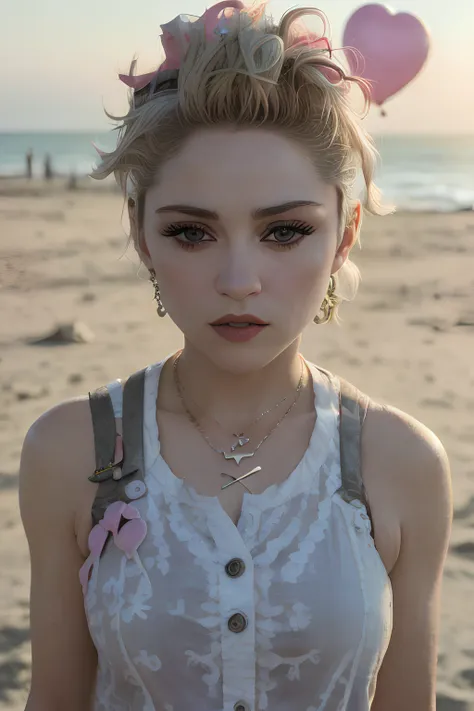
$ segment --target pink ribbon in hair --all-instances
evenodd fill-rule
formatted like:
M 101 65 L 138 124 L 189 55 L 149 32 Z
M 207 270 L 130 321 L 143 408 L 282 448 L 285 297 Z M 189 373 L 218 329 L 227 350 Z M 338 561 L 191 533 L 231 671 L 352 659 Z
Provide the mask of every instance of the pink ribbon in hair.
M 118 74 L 121 81 L 134 90 L 138 90 L 146 86 L 156 75 L 156 71 L 150 73 L 138 76 L 130 75 Z
M 190 25 L 199 21 L 204 27 L 206 40 L 209 42 L 227 32 L 227 19 L 235 13 L 245 9 L 244 3 L 239 0 L 223 0 L 205 11 L 201 17 L 180 14 L 168 23 L 161 25 L 162 33 L 160 37 L 165 56 L 165 60 L 156 71 L 137 76 L 133 75 L 131 70 L 128 75 L 119 74 L 120 80 L 133 90 L 140 90 L 152 82 L 158 72 L 179 69 L 188 48 L 190 39 L 189 33 Z M 308 14 L 315 15 L 321 19 L 323 24 L 322 35 L 309 30 L 301 21 L 296 21 L 290 37 L 289 48 L 300 47 L 308 47 L 326 51 L 331 58 L 332 48 L 329 40 L 326 35 L 327 27 L 327 22 L 324 14 L 318 10 L 314 9 Z M 341 81 L 341 77 L 337 71 L 328 67 L 321 66 L 320 71 L 331 83 L 336 84 Z M 264 12 L 264 1 L 261 6 L 255 10 L 249 9 L 248 14 L 257 20 Z M 227 10 L 232 10 L 230 16 Z
M 149 84 L 159 71 L 179 69 L 189 45 L 189 27 L 191 23 L 201 22 L 204 27 L 206 40 L 211 41 L 226 32 L 226 21 L 227 15 L 226 10 L 241 11 L 246 6 L 239 0 L 225 0 L 207 9 L 201 17 L 186 15 L 179 15 L 169 22 L 160 26 L 162 30 L 161 41 L 166 58 L 157 71 L 137 76 L 119 74 L 120 80 L 134 90 L 138 90 Z
M 330 41 L 326 35 L 328 27 L 325 15 L 320 11 L 312 8 L 309 14 L 318 16 L 322 22 L 323 26 L 322 35 L 308 29 L 300 20 L 293 23 L 295 28 L 291 34 L 289 48 L 307 47 L 313 49 L 319 49 L 328 53 L 330 59 L 332 56 L 332 47 Z M 341 83 L 341 76 L 336 70 L 329 67 L 322 66 L 318 69 L 331 83 L 336 84 Z

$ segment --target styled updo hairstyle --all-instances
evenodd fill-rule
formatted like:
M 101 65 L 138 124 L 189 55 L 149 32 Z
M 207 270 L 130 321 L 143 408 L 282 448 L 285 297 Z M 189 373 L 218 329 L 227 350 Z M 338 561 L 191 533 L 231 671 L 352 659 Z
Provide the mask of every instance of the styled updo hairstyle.
M 103 179 L 113 173 L 126 198 L 135 200 L 139 226 L 143 218 L 145 193 L 153 183 L 160 166 L 178 152 L 186 139 L 197 128 L 227 125 L 234 129 L 254 127 L 269 128 L 304 145 L 323 179 L 338 190 L 339 240 L 353 217 L 354 193 L 358 176 L 363 177 L 364 195 L 360 197 L 367 213 L 386 214 L 389 210 L 382 206 L 379 190 L 372 180 L 378 155 L 372 140 L 358 121 L 369 109 L 370 87 L 364 79 L 348 75 L 335 58 L 326 34 L 327 22 L 322 11 L 310 7 L 288 10 L 277 25 L 265 11 L 265 2 L 249 7 L 236 0 L 231 0 L 212 7 L 199 19 L 180 15 L 163 27 L 162 41 L 167 57 L 156 71 L 139 77 L 134 75 L 136 60 L 132 60 L 129 75 L 119 77 L 131 88 L 127 115 L 117 117 L 106 112 L 108 117 L 119 123 L 116 149 L 109 153 L 100 152 L 101 161 L 91 174 L 92 178 Z M 347 260 L 335 277 L 335 287 L 331 296 L 331 317 L 338 321 L 337 312 L 340 301 L 354 299 L 359 285 L 360 273 L 354 262 Z M 323 33 L 312 33 L 301 21 L 302 16 L 317 17 L 323 26 Z M 362 107 L 358 113 L 349 98 L 353 85 L 361 91 Z

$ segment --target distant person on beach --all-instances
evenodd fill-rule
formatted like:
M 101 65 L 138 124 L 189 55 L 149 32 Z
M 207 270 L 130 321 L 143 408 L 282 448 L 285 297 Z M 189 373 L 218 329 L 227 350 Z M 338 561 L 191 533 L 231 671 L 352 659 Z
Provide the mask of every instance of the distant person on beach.
M 347 75 L 330 50 L 323 13 L 313 8 L 289 9 L 277 25 L 261 5 L 249 7 L 233 0 L 211 7 L 198 19 L 179 14 L 162 28 L 166 62 L 149 75 L 121 75 L 130 90 L 130 111 L 120 120 L 116 149 L 104 154 L 91 176 L 102 180 L 113 174 L 124 188 L 133 244 L 150 280 L 160 319 L 168 315 L 182 335 L 180 348 L 81 397 L 58 403 L 32 423 L 23 445 L 20 470 L 20 506 L 31 555 L 32 680 L 28 711 L 434 711 L 441 579 L 450 536 L 452 505 L 449 463 L 440 438 L 413 416 L 376 400 L 338 374 L 304 357 L 300 350 L 304 329 L 310 329 L 322 355 L 332 349 L 328 323 L 337 321 L 342 302 L 355 298 L 361 273 L 349 257 L 359 238 L 363 213 L 387 214 L 374 180 L 376 149 L 347 98 L 351 87 L 368 103 L 370 89 L 363 79 Z M 138 359 L 143 345 L 123 328 L 119 338 L 133 343 Z M 304 16 L 323 25 L 320 34 L 305 30 Z M 174 335 L 170 326 L 161 332 L 163 350 Z M 347 331 L 347 352 L 333 357 L 351 356 L 354 336 Z M 120 329 L 120 309 L 111 316 Z M 150 324 L 151 339 L 159 325 Z
M 52 163 L 50 154 L 46 154 L 44 161 L 44 176 L 45 180 L 49 181 L 50 180 L 54 177 L 53 174 Z
M 33 161 L 33 153 L 31 149 L 29 149 L 26 154 L 26 175 L 28 179 L 32 179 L 33 175 L 33 171 L 32 167 Z

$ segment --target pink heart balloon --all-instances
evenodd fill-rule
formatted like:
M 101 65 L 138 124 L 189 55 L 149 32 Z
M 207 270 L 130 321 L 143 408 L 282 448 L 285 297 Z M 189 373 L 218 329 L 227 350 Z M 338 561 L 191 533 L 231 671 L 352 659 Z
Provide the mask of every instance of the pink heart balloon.
M 377 4 L 369 4 L 361 7 L 349 18 L 344 31 L 343 43 L 351 72 L 372 82 L 372 101 L 379 106 L 413 80 L 425 64 L 430 49 L 430 38 L 427 29 L 419 19 L 410 13 L 393 13 L 387 7 Z M 363 60 L 350 50 L 351 46 L 362 54 Z

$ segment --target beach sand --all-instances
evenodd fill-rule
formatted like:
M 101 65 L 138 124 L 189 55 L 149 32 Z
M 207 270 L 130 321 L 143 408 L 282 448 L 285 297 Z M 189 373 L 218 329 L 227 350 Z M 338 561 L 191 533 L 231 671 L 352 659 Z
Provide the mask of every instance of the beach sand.
M 29 686 L 30 660 L 28 618 L 29 574 L 28 548 L 19 517 L 17 476 L 21 446 L 28 427 L 42 412 L 64 399 L 83 394 L 118 377 L 123 377 L 181 347 L 181 335 L 171 322 L 156 315 L 153 290 L 131 247 L 127 249 L 126 214 L 122 215 L 122 198 L 111 186 L 81 181 L 76 191 L 67 190 L 61 181 L 46 184 L 16 180 L 0 180 L 0 273 L 1 295 L 0 344 L 0 571 L 0 708 L 23 710 Z M 474 487 L 474 212 L 454 214 L 405 214 L 364 220 L 361 251 L 356 246 L 352 257 L 363 273 L 358 299 L 342 307 L 343 326 L 309 327 L 304 336 L 302 351 L 307 358 L 348 379 L 377 400 L 398 407 L 422 421 L 439 436 L 447 450 L 452 466 L 455 514 L 451 549 L 445 570 L 439 651 L 438 711 L 474 710 Z M 82 322 L 87 342 L 57 345 L 32 345 L 29 340 L 47 335 L 61 323 Z

